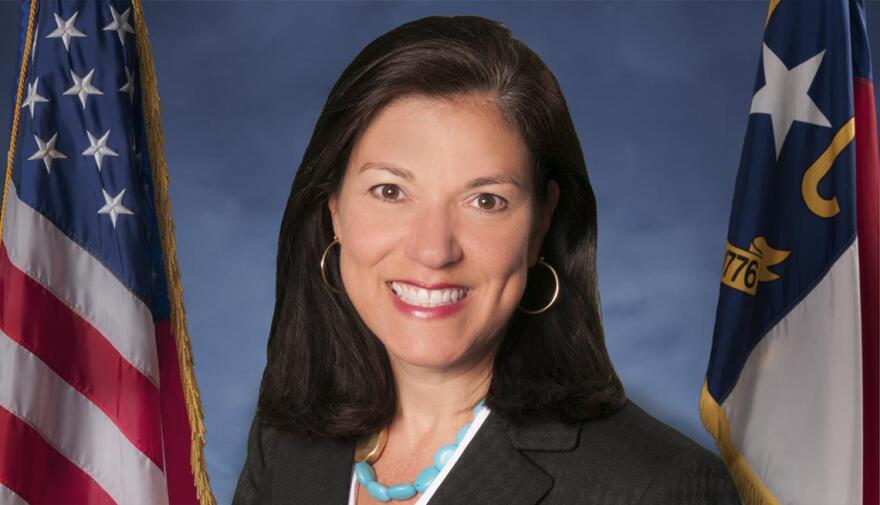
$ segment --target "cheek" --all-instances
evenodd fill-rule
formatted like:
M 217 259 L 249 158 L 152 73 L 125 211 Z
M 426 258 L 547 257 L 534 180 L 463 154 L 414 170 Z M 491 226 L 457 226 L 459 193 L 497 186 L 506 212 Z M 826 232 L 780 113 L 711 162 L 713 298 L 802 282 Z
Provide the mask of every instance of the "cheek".
M 349 299 L 364 321 L 374 333 L 382 334 L 382 322 L 388 318 L 379 313 L 385 305 L 375 302 L 387 295 L 384 281 L 382 264 L 400 241 L 400 233 L 405 231 L 402 227 L 389 226 L 389 219 L 394 216 L 379 215 L 375 211 L 353 205 L 345 208 L 342 222 L 346 224 L 340 238 L 341 243 L 338 267 L 342 277 L 343 286 Z
M 399 239 L 398 235 L 403 227 L 390 225 L 388 216 L 383 216 L 367 209 L 354 206 L 347 209 L 343 218 L 345 223 L 344 236 L 339 238 L 342 242 L 344 275 L 349 274 L 353 277 L 362 278 L 370 274 L 373 267 L 383 258 Z
M 481 230 L 473 234 L 468 248 L 471 252 L 470 258 L 475 270 L 481 273 L 486 285 L 487 309 L 508 316 L 515 308 L 525 289 L 527 277 L 529 233 L 529 227 L 526 219 L 520 222 Z

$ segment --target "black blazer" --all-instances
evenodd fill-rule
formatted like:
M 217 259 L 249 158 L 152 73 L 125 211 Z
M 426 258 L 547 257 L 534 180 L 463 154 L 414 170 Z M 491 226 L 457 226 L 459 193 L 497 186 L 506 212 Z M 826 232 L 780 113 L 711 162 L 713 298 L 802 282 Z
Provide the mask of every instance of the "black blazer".
M 578 505 L 657 504 L 668 505 L 712 504 L 737 505 L 741 503 L 727 469 L 716 455 L 649 415 L 629 400 L 626 405 L 612 416 L 575 425 L 546 421 L 516 426 L 492 411 L 430 500 L 430 505 Z M 256 415 L 249 434 L 247 457 L 233 499 L 233 505 L 346 505 L 350 486 L 354 449 L 353 444 L 331 439 L 307 439 L 262 426 Z

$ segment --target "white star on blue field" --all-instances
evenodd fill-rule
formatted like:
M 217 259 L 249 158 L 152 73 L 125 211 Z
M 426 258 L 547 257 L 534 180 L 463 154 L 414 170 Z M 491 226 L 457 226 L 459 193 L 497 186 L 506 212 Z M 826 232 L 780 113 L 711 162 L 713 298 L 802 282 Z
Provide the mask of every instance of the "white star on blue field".
M 207 429 L 206 455 L 212 486 L 220 504 L 229 503 L 244 459 L 247 432 L 255 406 L 274 303 L 275 254 L 280 222 L 294 174 L 331 86 L 348 63 L 372 39 L 405 22 L 428 15 L 472 14 L 500 20 L 542 57 L 559 80 L 580 137 L 598 204 L 600 293 L 607 346 L 629 395 L 649 412 L 715 451 L 714 444 L 699 422 L 698 399 L 709 357 L 729 215 L 740 152 L 750 112 L 770 114 L 776 131 L 783 139 L 792 120 L 821 124 L 819 114 L 785 115 L 754 96 L 767 2 L 693 1 L 406 2 L 328 1 L 144 1 L 159 83 L 177 246 L 190 333 Z M 17 1 L 0 0 L 0 149 L 6 154 L 16 83 L 19 15 Z M 55 152 L 50 138 L 43 138 L 36 154 L 29 143 L 18 156 L 39 156 L 48 171 L 54 158 L 79 154 Z M 880 54 L 880 3 L 870 2 L 867 11 L 873 55 Z M 49 35 L 66 46 L 76 44 L 78 35 L 70 20 L 58 19 L 58 28 Z M 25 114 L 43 105 L 39 82 L 27 82 Z M 69 92 L 84 103 L 96 90 L 83 75 Z M 114 220 L 128 210 L 107 193 L 105 211 Z M 106 28 L 124 36 L 130 21 L 124 11 Z M 104 131 L 95 131 L 92 156 L 100 169 Z M 805 66 L 798 82 L 809 84 L 813 74 Z M 783 65 L 776 72 L 796 72 Z
M 762 50 L 763 58 L 763 68 L 766 84 L 754 94 L 750 113 L 765 113 L 770 115 L 773 127 L 776 158 L 778 159 L 787 134 L 794 120 L 825 127 L 831 127 L 829 121 L 808 95 L 808 91 L 813 83 L 824 55 L 824 50 L 805 61 L 789 69 L 765 43 Z

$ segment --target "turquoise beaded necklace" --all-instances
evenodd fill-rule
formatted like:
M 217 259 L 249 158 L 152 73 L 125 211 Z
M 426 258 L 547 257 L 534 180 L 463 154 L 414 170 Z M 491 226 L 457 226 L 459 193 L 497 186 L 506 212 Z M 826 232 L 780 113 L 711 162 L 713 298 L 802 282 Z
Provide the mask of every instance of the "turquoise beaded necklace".
M 471 426 L 472 422 L 466 424 L 460 428 L 453 443 L 444 445 L 438 449 L 433 458 L 434 465 L 430 465 L 420 472 L 412 483 L 401 483 L 390 486 L 386 486 L 378 482 L 373 467 L 365 459 L 357 462 L 355 466 L 355 473 L 358 481 L 374 499 L 380 502 L 387 502 L 391 500 L 406 500 L 412 498 L 415 494 L 424 492 L 434 480 L 448 461 L 460 443 Z M 484 407 L 484 400 L 480 400 L 473 409 L 474 419 Z

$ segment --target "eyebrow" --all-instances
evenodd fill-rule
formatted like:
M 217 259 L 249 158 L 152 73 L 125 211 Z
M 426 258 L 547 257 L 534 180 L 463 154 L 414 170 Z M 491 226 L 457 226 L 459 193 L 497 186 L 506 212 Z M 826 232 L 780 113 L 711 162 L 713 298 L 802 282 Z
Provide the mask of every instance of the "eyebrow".
M 416 178 L 410 171 L 395 165 L 385 162 L 367 162 L 360 167 L 358 174 L 371 169 L 387 171 L 397 176 L 406 180 L 412 181 Z M 521 189 L 521 184 L 512 176 L 505 174 L 498 174 L 496 175 L 479 177 L 469 181 L 466 185 L 467 188 L 474 188 L 487 185 L 498 184 L 511 184 Z

